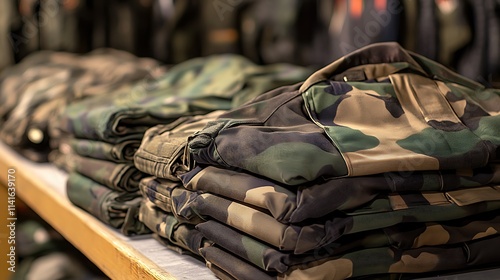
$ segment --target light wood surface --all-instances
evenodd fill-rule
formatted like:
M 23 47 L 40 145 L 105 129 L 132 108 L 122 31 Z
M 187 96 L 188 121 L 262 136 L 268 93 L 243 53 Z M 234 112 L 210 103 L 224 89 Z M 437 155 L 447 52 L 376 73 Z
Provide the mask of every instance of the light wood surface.
M 149 235 L 129 238 L 122 235 L 117 231 L 107 226 L 92 216 L 72 204 L 66 196 L 65 185 L 67 175 L 49 164 L 38 164 L 27 161 L 2 143 L 0 143 L 0 181 L 3 186 L 7 186 L 7 169 L 12 168 L 16 169 L 16 196 L 22 200 L 84 254 L 112 279 L 216 279 L 203 263 L 190 257 L 180 255 L 163 247 Z M 5 205 L 2 201 L 1 205 Z

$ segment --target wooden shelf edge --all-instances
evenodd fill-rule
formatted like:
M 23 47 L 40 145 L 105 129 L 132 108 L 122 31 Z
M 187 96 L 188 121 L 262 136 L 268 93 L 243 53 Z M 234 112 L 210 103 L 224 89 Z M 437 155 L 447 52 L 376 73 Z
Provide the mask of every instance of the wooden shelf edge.
M 175 278 L 118 237 L 107 227 L 92 216 L 72 204 L 67 198 L 63 197 L 50 187 L 45 186 L 35 177 L 26 173 L 21 166 L 17 166 L 15 176 L 16 196 L 22 200 L 84 254 L 106 274 L 112 279 L 175 279 Z M 7 155 L 0 160 L 0 180 L 4 186 L 7 186 L 7 170 L 15 165 L 15 161 Z

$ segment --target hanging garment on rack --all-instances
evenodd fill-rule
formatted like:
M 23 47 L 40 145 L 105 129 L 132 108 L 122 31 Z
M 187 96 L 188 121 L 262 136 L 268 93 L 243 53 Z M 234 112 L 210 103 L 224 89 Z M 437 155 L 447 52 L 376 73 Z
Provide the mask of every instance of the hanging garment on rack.
M 458 72 L 465 76 L 490 86 L 492 82 L 498 82 L 499 79 L 497 74 L 500 69 L 500 52 L 497 47 L 500 41 L 500 2 L 493 0 L 481 1 L 471 0 L 467 2 L 468 6 L 467 10 L 470 14 L 472 30 L 474 37 L 469 43 L 459 57 L 456 65 Z
M 329 58 L 337 59 L 349 53 L 373 43 L 394 41 L 396 42 L 400 40 L 400 29 L 404 8 L 402 1 L 396 0 L 368 1 L 355 0 L 338 0 L 335 4 L 331 20 L 331 26 L 329 32 L 332 51 Z

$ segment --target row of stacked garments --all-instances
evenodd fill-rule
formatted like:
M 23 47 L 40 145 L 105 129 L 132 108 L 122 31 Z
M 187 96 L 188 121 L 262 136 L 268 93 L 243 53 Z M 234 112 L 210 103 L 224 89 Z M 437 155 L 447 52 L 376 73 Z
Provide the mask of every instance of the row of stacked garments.
M 259 64 L 282 62 L 315 67 L 324 66 L 329 60 L 339 58 L 359 48 L 375 42 L 396 41 L 409 50 L 416 52 L 441 63 L 472 79 L 489 86 L 500 81 L 500 53 L 498 49 L 500 38 L 500 0 L 432 0 L 428 1 L 394 0 L 222 0 L 207 1 L 187 0 L 109 0 L 105 2 L 97 0 L 86 1 L 76 0 L 18 0 L 0 2 L 0 69 L 38 50 L 65 51 L 83 53 L 99 48 L 108 47 L 127 51 L 139 56 L 148 56 L 169 64 L 176 64 L 195 57 L 226 53 L 240 54 Z
M 167 67 L 151 59 L 139 58 L 112 50 L 101 50 L 81 56 L 64 53 L 41 53 L 32 55 L 1 75 L 0 84 L 2 106 L 0 138 L 25 156 L 40 161 L 47 159 L 68 172 L 67 194 L 70 201 L 126 235 L 153 233 L 160 245 L 204 261 L 217 277 L 224 279 L 343 279 L 356 277 L 389 278 L 398 275 L 413 277 L 435 273 L 498 266 L 500 239 L 500 90 L 483 86 L 395 43 L 378 43 L 355 51 L 318 70 L 287 64 L 258 65 L 238 55 L 217 55 L 198 58 Z

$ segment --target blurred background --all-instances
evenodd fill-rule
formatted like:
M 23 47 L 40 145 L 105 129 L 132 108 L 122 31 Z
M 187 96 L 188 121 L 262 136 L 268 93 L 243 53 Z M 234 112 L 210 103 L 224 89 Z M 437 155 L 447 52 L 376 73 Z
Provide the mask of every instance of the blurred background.
M 354 50 L 374 42 L 397 41 L 404 47 L 438 61 L 464 75 L 488 86 L 498 86 L 500 78 L 500 0 L 249 0 L 13 0 L 1 0 L 0 5 L 0 68 L 19 61 L 29 53 L 39 50 L 52 50 L 85 53 L 97 48 L 109 47 L 128 51 L 139 56 L 153 57 L 167 64 L 175 64 L 194 57 L 228 52 L 241 54 L 260 64 L 287 62 L 306 66 L 321 67 Z

